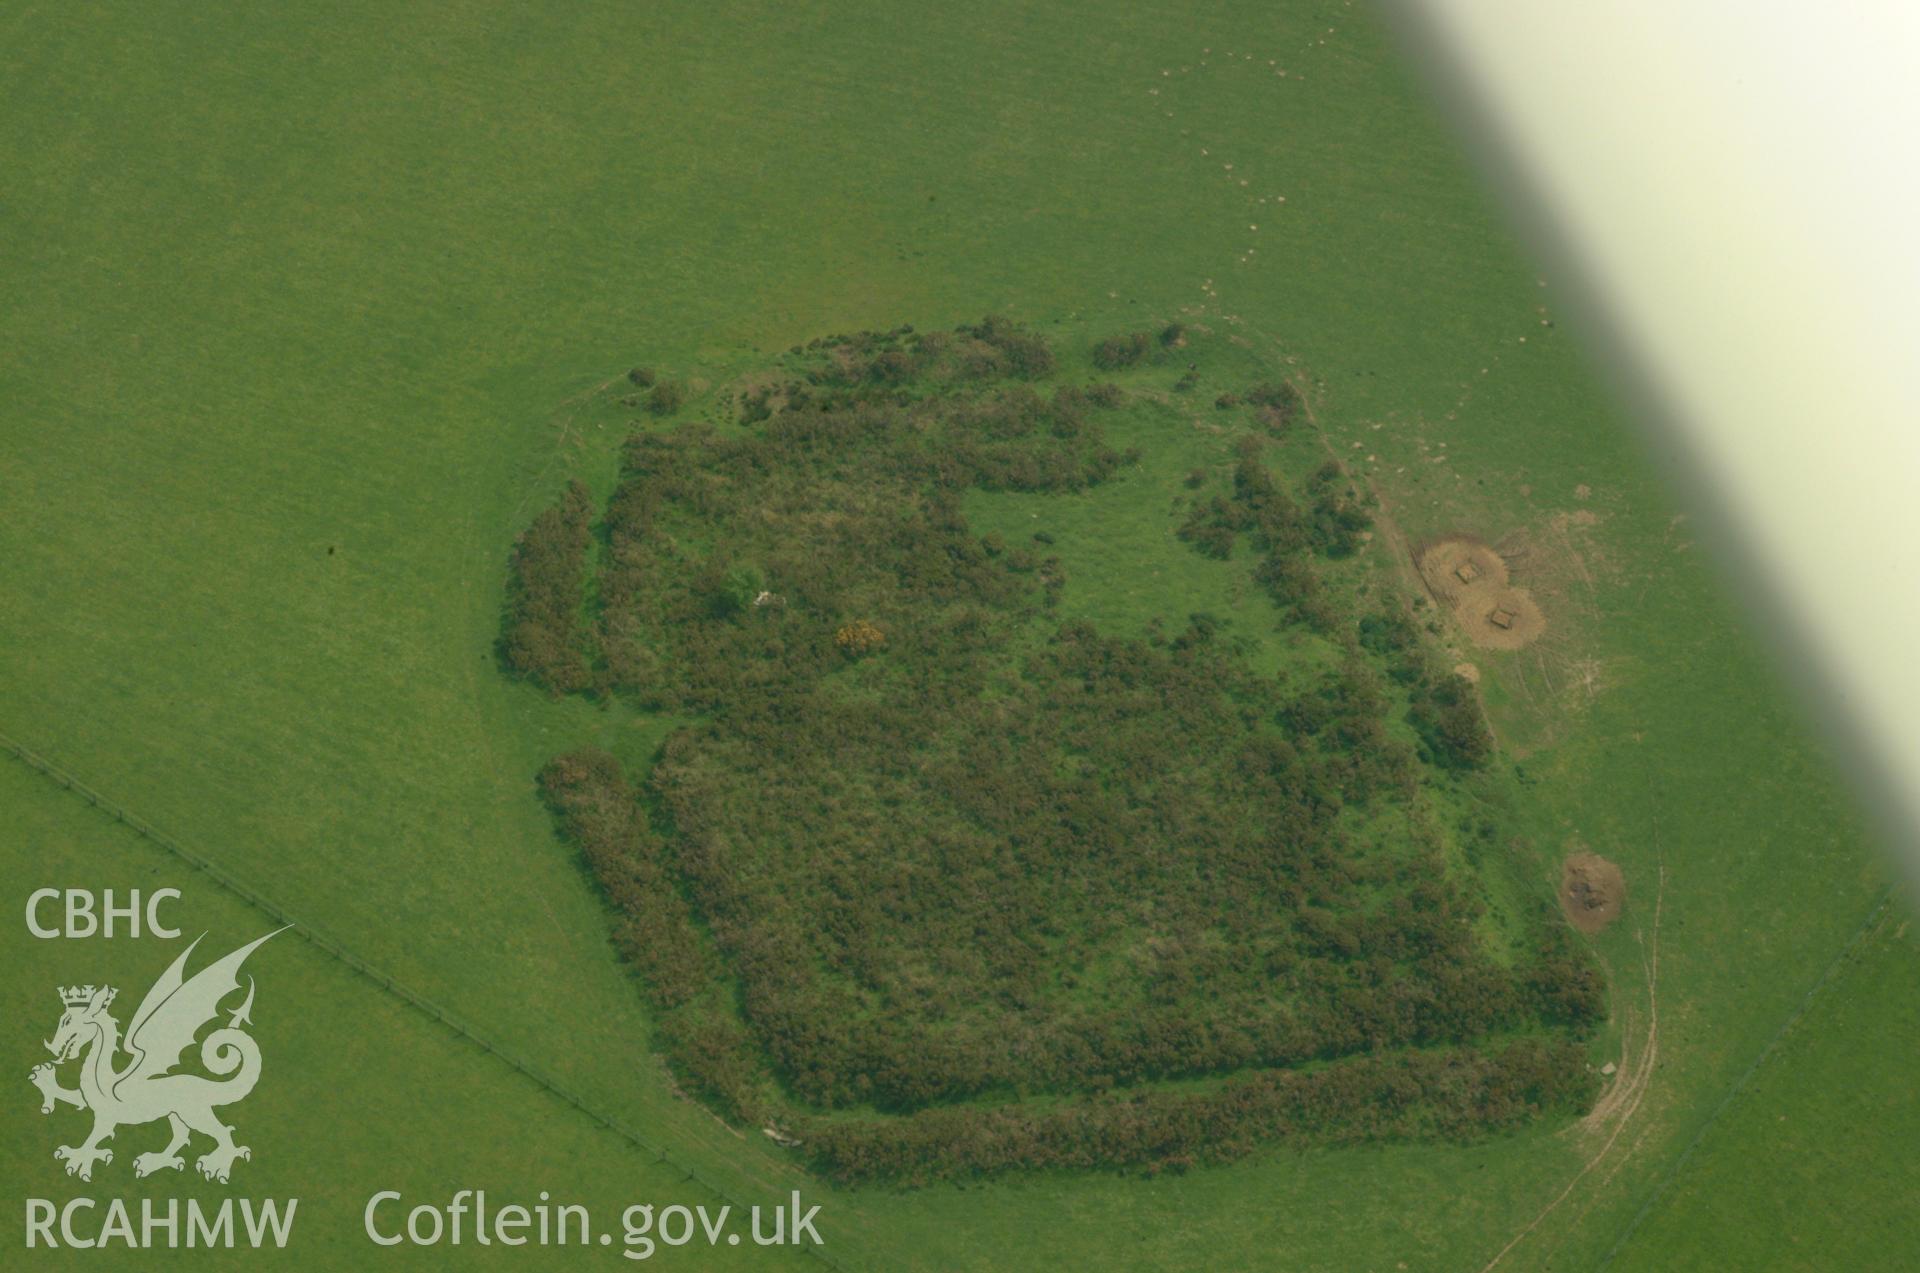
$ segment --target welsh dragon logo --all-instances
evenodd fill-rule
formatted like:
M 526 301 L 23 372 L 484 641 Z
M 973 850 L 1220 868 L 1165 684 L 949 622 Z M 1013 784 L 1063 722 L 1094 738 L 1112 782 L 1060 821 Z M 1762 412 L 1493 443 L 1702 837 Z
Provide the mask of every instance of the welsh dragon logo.
M 45 1043 L 55 1061 L 36 1065 L 28 1077 L 41 1093 L 43 1115 L 62 1103 L 93 1112 L 93 1131 L 82 1144 L 61 1146 L 53 1152 L 69 1174 L 90 1181 L 95 1163 L 112 1163 L 113 1151 L 103 1146 L 121 1126 L 167 1119 L 171 1138 L 163 1149 L 136 1155 L 133 1169 L 137 1177 L 185 1166 L 180 1152 L 196 1132 L 214 1140 L 214 1147 L 197 1159 L 196 1168 L 206 1178 L 227 1183 L 234 1161 L 252 1157 L 248 1147 L 234 1143 L 233 1128 L 219 1120 L 214 1111 L 242 1100 L 253 1090 L 262 1068 L 258 1044 L 241 1027 L 249 1024 L 255 986 L 249 976 L 245 1000 L 230 1011 L 225 1026 L 214 1029 L 200 1042 L 199 1063 L 216 1078 L 173 1072 L 203 1027 L 219 1015 L 221 1001 L 239 990 L 238 971 L 248 955 L 277 933 L 268 933 L 186 978 L 183 971 L 200 938 L 196 938 L 152 986 L 129 1022 L 123 1042 L 118 1022 L 109 1012 L 118 990 L 107 986 L 62 987 L 65 1009 L 53 1038 Z M 78 1088 L 60 1087 L 56 1067 L 79 1057 Z M 116 1060 L 123 1051 L 132 1059 L 117 1068 Z

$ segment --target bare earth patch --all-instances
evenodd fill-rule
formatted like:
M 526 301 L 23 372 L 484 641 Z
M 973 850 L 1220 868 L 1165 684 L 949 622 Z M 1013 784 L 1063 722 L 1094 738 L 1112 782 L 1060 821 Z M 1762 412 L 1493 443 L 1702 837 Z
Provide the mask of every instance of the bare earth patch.
M 1544 614 L 1528 589 L 1514 586 L 1506 559 L 1490 545 L 1472 537 L 1454 536 L 1429 544 L 1419 553 L 1418 571 L 1427 589 L 1452 615 L 1456 624 L 1477 647 L 1502 650 L 1520 650 L 1540 637 L 1548 628 Z
M 1563 910 L 1574 927 L 1586 934 L 1597 934 L 1620 916 L 1624 904 L 1625 886 L 1623 877 L 1616 864 L 1589 852 L 1579 850 L 1565 859 L 1559 895 Z
M 1463 596 L 1453 609 L 1456 622 L 1475 645 L 1482 648 L 1512 651 L 1526 647 L 1544 633 L 1547 627 L 1545 616 L 1530 594 L 1523 588 L 1505 588 L 1489 594 Z

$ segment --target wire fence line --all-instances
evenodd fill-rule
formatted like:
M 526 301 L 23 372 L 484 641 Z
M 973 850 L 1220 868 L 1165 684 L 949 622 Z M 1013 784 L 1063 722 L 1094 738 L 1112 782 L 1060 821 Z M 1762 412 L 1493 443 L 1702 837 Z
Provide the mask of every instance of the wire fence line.
M 217 865 L 80 780 L 77 776 L 4 733 L 0 733 L 0 749 L 196 870 L 273 921 L 292 930 L 308 944 L 493 1057 L 658 1163 L 684 1173 L 682 1179 L 701 1187 L 742 1213 L 751 1206 L 670 1153 L 665 1147 L 590 1103 L 587 1098 L 534 1064 L 497 1045 L 461 1017 L 373 967 L 322 930 L 299 919 Z M 842 1273 L 846 1266 L 818 1245 L 802 1245 L 793 1248 Z
M 1890 882 L 1882 886 L 1864 919 L 1828 962 L 1753 1059 L 1713 1107 L 1680 1152 L 1666 1166 L 1617 1239 L 1601 1259 L 1597 1269 L 1609 1268 L 1652 1212 L 1711 1131 L 1769 1059 L 1776 1053 L 1830 984 L 1893 908 L 1900 895 L 1897 884 Z

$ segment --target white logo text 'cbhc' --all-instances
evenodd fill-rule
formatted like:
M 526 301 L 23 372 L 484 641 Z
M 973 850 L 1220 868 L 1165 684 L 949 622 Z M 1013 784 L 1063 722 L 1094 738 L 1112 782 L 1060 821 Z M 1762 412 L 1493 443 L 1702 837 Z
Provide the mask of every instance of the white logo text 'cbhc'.
M 140 937 L 143 913 L 148 934 L 163 938 L 178 938 L 181 930 L 164 926 L 159 917 L 159 906 L 162 900 L 181 898 L 179 889 L 163 888 L 146 895 L 143 909 L 141 890 L 131 890 L 125 905 L 115 906 L 115 891 L 111 888 L 101 891 L 97 910 L 95 896 L 90 890 L 42 888 L 30 893 L 26 906 L 26 921 L 29 930 L 37 939 L 115 937 L 116 921 L 125 921 L 126 936 Z M 44 904 L 64 900 L 64 912 L 56 927 L 45 927 L 39 919 Z

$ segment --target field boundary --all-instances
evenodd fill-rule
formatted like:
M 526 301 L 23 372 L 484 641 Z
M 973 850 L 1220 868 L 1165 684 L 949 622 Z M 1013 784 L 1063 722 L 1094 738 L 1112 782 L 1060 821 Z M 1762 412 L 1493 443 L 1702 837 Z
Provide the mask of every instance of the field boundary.
M 182 861 L 276 923 L 289 927 L 309 945 L 496 1059 L 551 1096 L 567 1104 L 657 1163 L 684 1173 L 683 1180 L 708 1191 L 722 1202 L 744 1213 L 751 1207 L 643 1134 L 595 1107 L 586 1098 L 533 1064 L 497 1045 L 465 1020 L 370 965 L 337 940 L 301 920 L 233 876 L 204 855 L 194 851 L 87 784 L 67 770 L 0 731 L 0 748 L 31 770 L 75 795 L 144 839 Z M 839 1273 L 847 1273 L 846 1266 L 818 1246 L 791 1247 Z
M 1743 1070 L 1668 1167 L 1596 1267 L 1609 1267 L 1670 1187 L 1712 1128 L 1799 1022 L 1852 953 L 1884 918 L 1898 893 L 1895 884 L 1885 884 L 1860 924 L 1828 962 L 1816 979 L 1765 1044 L 1750 1064 Z

